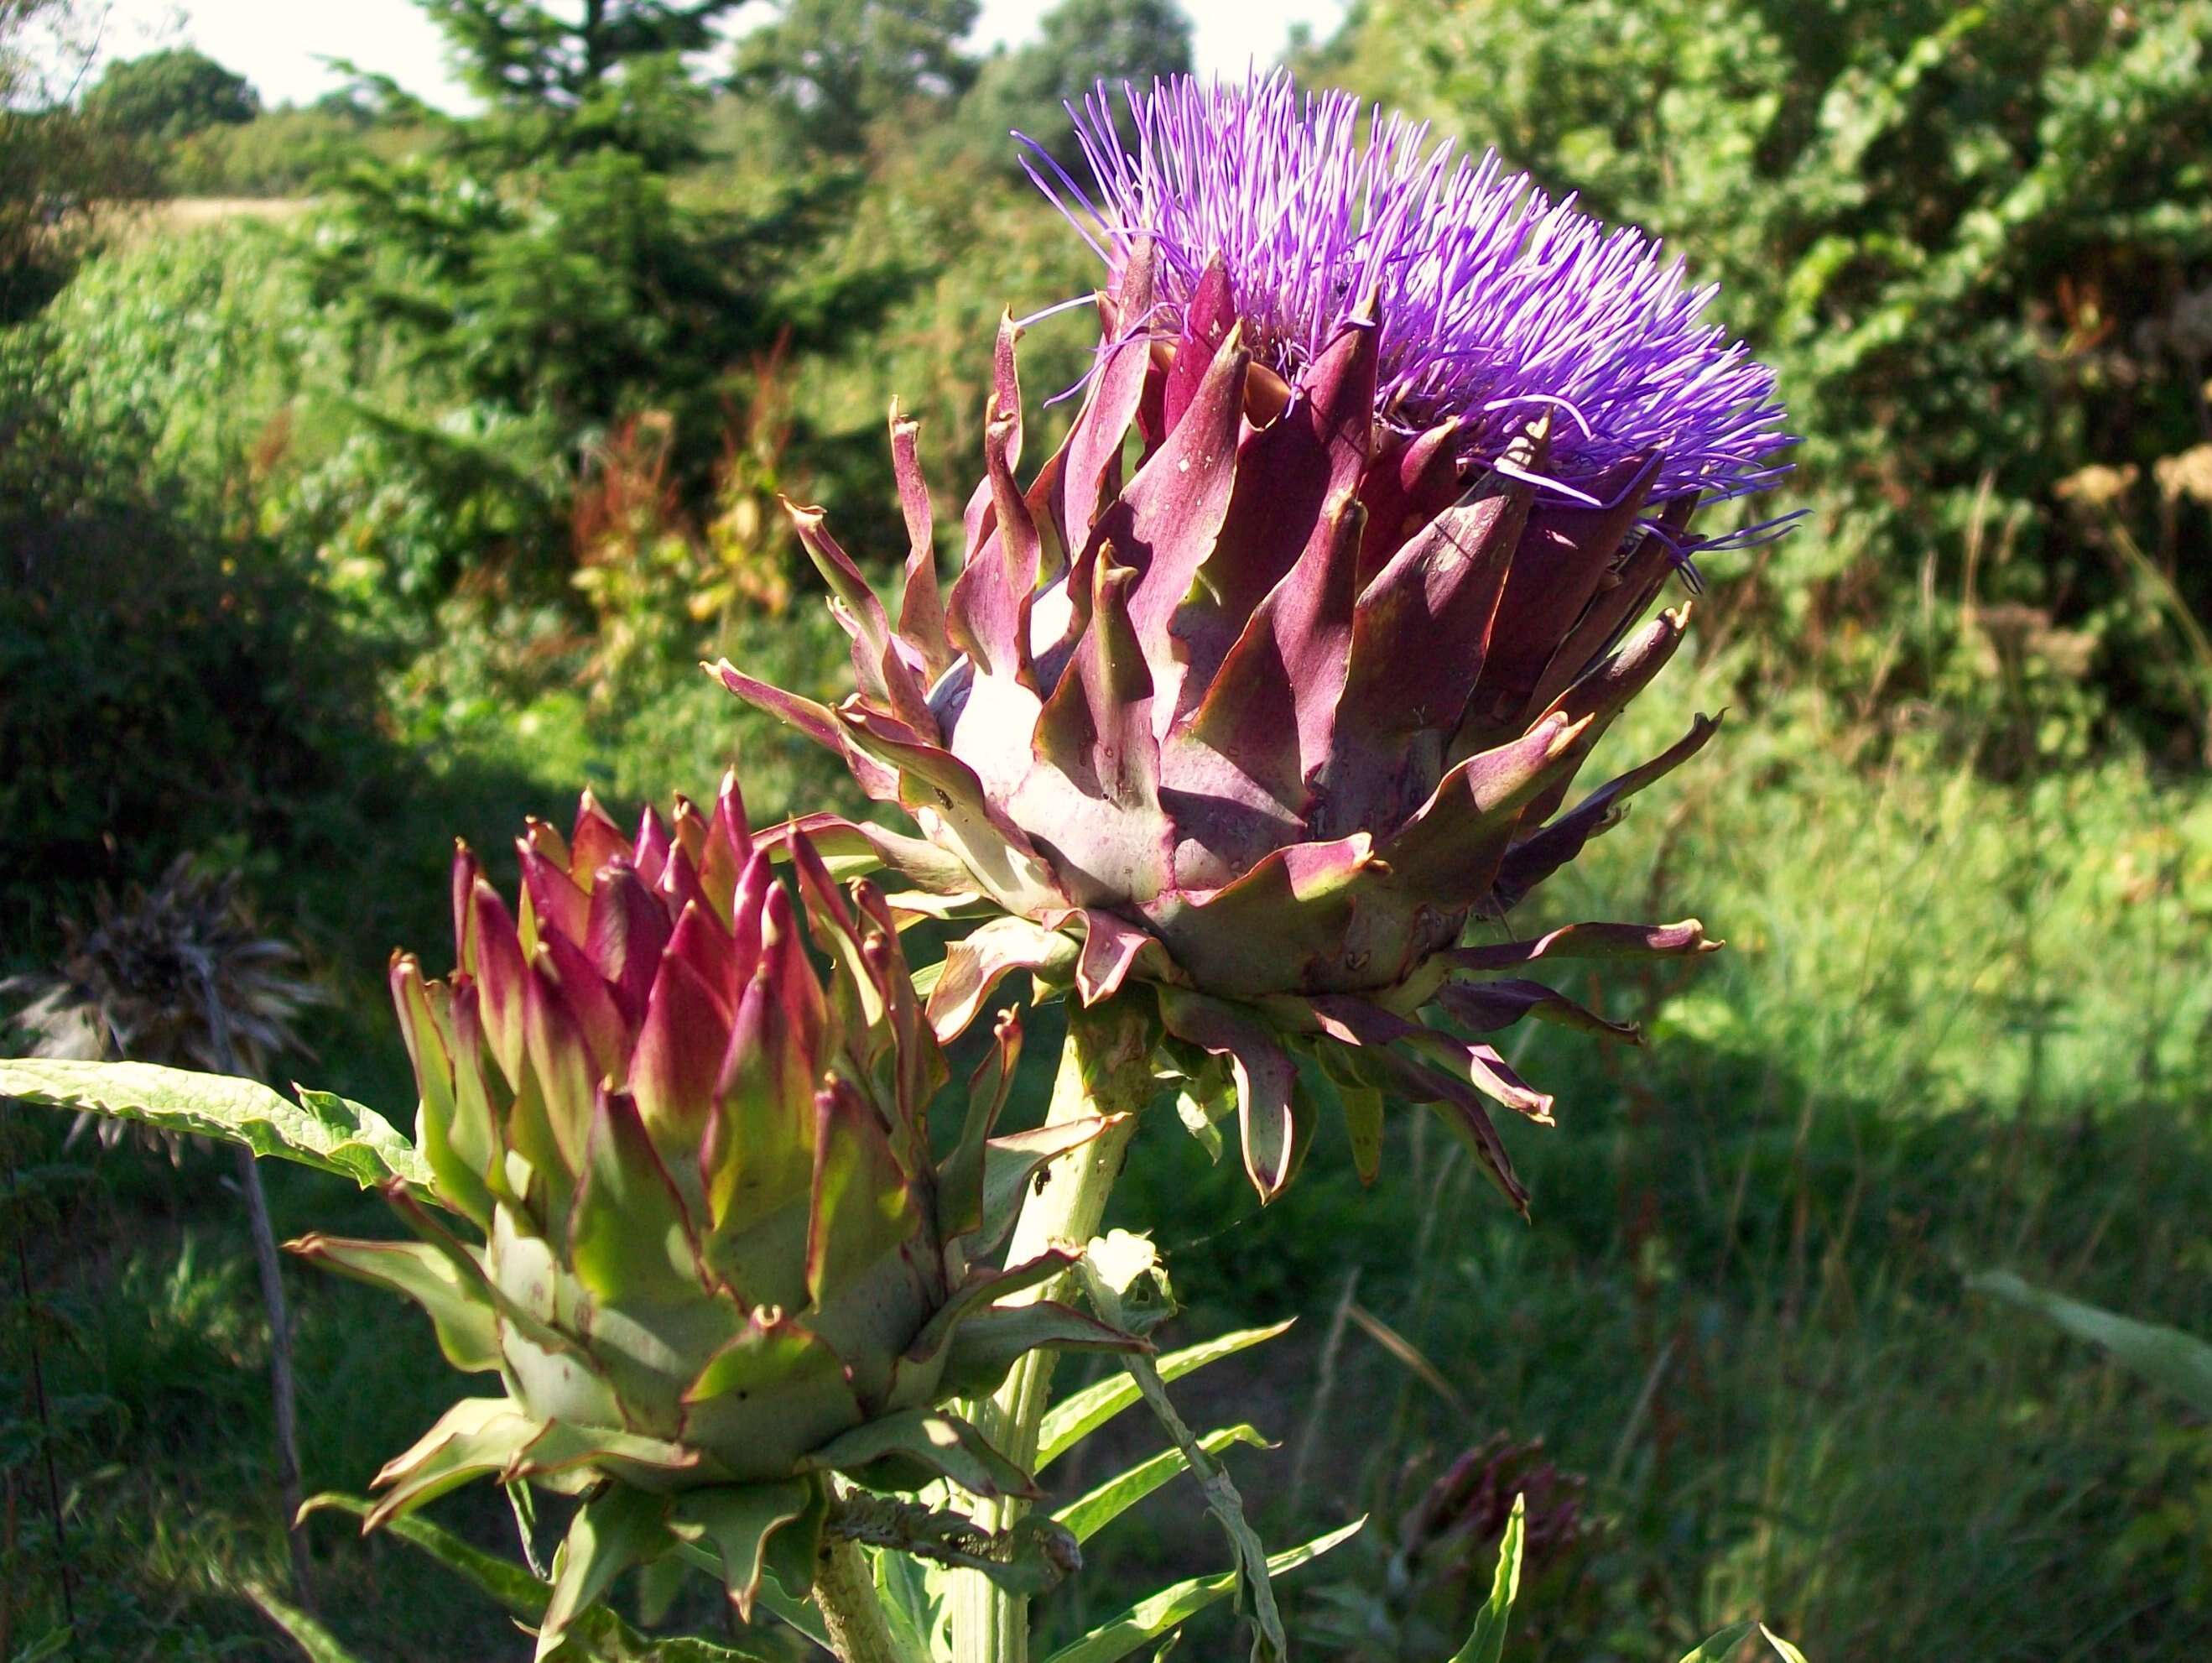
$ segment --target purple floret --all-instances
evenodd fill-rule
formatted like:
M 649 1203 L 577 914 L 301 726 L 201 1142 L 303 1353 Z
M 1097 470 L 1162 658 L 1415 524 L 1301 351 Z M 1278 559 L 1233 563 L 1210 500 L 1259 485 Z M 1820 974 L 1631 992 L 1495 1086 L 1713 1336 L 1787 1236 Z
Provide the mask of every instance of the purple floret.
M 1429 129 L 1334 91 L 1303 93 L 1279 70 L 1237 84 L 1175 76 L 1143 91 L 1123 85 L 1121 125 L 1104 82 L 1071 114 L 1097 182 L 1097 201 L 1025 138 L 1050 175 L 1031 174 L 1119 277 L 1139 238 L 1154 241 L 1158 292 L 1175 326 L 1212 256 L 1222 255 L 1247 341 L 1261 363 L 1294 378 L 1370 294 L 1382 316 L 1378 399 L 1385 420 L 1408 431 L 1462 417 L 1471 458 L 1496 464 L 1516 434 L 1547 409 L 1554 414 L 1546 484 L 1562 494 L 1626 457 L 1657 448 L 1665 456 L 1653 503 L 1696 490 L 1711 502 L 1761 490 L 1789 470 L 1778 454 L 1790 443 L 1772 372 L 1704 314 L 1717 289 L 1690 286 L 1683 263 L 1632 226 L 1610 230 L 1567 198 L 1556 203 L 1491 153 L 1477 163 L 1428 138 Z

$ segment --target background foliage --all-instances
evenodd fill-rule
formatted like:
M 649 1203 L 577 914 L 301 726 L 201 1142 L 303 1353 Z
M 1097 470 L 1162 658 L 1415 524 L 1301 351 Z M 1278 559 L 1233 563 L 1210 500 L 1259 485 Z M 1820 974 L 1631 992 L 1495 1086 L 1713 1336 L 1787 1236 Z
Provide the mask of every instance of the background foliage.
M 1514 1139 L 1537 1198 L 1533 1228 L 1501 1215 L 1419 1120 L 1400 1121 L 1376 1195 L 1326 1148 L 1279 1216 L 1162 1118 L 1121 1203 L 1160 1227 L 1188 1311 L 1179 1338 L 1295 1314 L 1291 1337 L 1196 1381 L 1190 1419 L 1256 1422 L 1285 1447 L 1236 1461 L 1272 1542 L 1376 1514 L 1288 1612 L 1303 1655 L 1442 1657 L 1487 1588 L 1501 1493 L 1531 1489 L 1530 1557 L 1510 1656 L 1637 1660 L 1758 1611 L 1813 1654 L 2168 1660 L 2212 1642 L 2212 1462 L 2201 1420 L 1965 1282 L 1987 1267 L 2148 1319 L 2210 1332 L 2212 797 L 2203 768 L 2212 680 L 2212 222 L 2204 175 L 2212 4 L 1370 0 L 1304 69 L 1402 106 L 1675 241 L 1784 379 L 1803 466 L 1756 514 L 1810 511 L 1791 539 L 1716 561 L 1670 705 L 1732 710 L 1722 741 L 1583 864 L 1621 916 L 1702 916 L 1730 951 L 1579 990 L 1650 1030 L 1636 1066 L 1574 1045 L 1526 1061 L 1561 1083 L 1562 1126 Z M 440 0 L 485 107 L 458 120 L 381 88 L 191 134 L 94 119 L 100 101 L 47 72 L 63 0 L 0 1 L 0 970 L 49 959 L 63 919 L 189 848 L 243 874 L 268 927 L 298 940 L 336 996 L 312 1021 L 319 1083 L 396 1108 L 406 1078 L 379 979 L 395 943 L 441 950 L 451 837 L 498 856 L 523 813 L 560 813 L 582 783 L 627 811 L 742 763 L 757 815 L 846 801 L 843 779 L 696 673 L 720 652 L 826 697 L 847 672 L 775 499 L 827 501 L 847 545 L 881 566 L 904 552 L 882 446 L 890 398 L 915 412 L 947 523 L 976 472 L 991 327 L 1085 291 L 1091 256 L 1019 179 L 1007 140 L 1095 75 L 1187 62 L 1181 15 L 1153 0 L 1065 0 L 1033 44 L 979 62 L 961 46 L 972 6 L 793 0 L 734 45 L 714 45 L 714 3 L 611 3 L 593 34 L 564 9 Z M 64 1125 L 3 1111 L 2 1254 L 23 1256 L 0 1335 L 0 1658 L 58 1633 L 66 1562 L 85 1656 L 286 1657 L 242 1589 L 283 1577 L 252 1278 L 215 1164 L 60 1146 Z M 295 1276 L 309 1488 L 356 1489 L 427 1422 L 441 1389 L 428 1334 L 368 1289 Z M 500 1618 L 399 1547 L 322 1522 L 314 1538 L 325 1616 L 380 1658 L 478 1660 L 515 1644 Z M 1063 1636 L 1159 1581 L 1214 1568 L 1212 1542 L 1170 1495 L 1050 1608 Z M 1079 313 L 1036 322 L 1023 358 L 1032 413 L 1081 375 L 1091 341 Z M 310 1175 L 271 1174 L 279 1229 L 383 1227 Z M 440 1517 L 502 1552 L 512 1526 L 457 1497 Z

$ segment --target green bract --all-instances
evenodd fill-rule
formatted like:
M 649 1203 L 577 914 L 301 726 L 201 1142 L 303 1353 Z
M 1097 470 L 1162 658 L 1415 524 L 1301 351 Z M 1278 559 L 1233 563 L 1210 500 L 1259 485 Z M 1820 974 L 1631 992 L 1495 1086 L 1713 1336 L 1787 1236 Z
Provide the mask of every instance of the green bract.
M 1058 1251 L 1001 1271 L 981 1263 L 1004 1241 L 1023 1188 L 1045 1161 L 1097 1135 L 1097 1118 L 993 1140 L 1020 1040 L 1011 1011 L 968 1088 L 965 1127 L 949 1156 L 933 1159 L 925 1117 L 948 1071 L 908 976 L 890 910 L 866 882 L 840 890 L 803 836 L 785 835 L 800 905 L 771 874 L 769 841 L 750 837 L 732 780 L 710 817 L 679 800 L 672 828 L 650 811 L 630 839 L 586 796 L 569 838 L 536 821 L 521 840 L 522 898 L 512 911 L 464 849 L 453 866 L 458 970 L 428 982 L 413 957 L 395 957 L 391 980 L 422 1094 L 419 1136 L 434 1200 L 482 1233 L 473 1244 L 399 1180 L 385 1188 L 419 1240 L 301 1240 L 297 1252 L 422 1304 L 455 1366 L 499 1376 L 501 1393 L 464 1400 L 382 1472 L 372 1526 L 477 1476 L 585 1492 L 540 1638 L 541 1657 L 617 1573 L 685 1542 L 717 1552 L 731 1597 L 748 1613 L 768 1569 L 795 1593 L 806 1586 L 830 1504 L 826 1473 L 896 1490 L 946 1478 L 977 1495 L 1030 1494 L 1030 1477 L 939 1403 L 995 1387 L 1018 1355 L 1040 1344 L 1127 1349 L 1141 1343 L 1055 1302 L 1005 1302 L 1073 1262 Z M 831 970 L 825 984 L 810 961 L 799 914 Z

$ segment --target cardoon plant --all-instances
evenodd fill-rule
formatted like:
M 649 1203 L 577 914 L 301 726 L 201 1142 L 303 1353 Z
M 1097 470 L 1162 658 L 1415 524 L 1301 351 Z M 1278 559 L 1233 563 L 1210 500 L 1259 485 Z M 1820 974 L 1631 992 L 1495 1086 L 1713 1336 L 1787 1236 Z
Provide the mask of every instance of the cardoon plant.
M 1088 187 L 1036 152 L 1041 182 L 1103 260 L 1100 344 L 1067 439 L 1025 474 L 1015 322 L 999 331 L 980 481 L 963 512 L 963 569 L 943 589 L 914 423 L 893 414 L 892 466 L 909 536 L 896 614 L 811 507 L 792 514 L 851 641 L 856 691 L 832 708 L 718 665 L 730 688 L 842 756 L 869 796 L 907 812 L 920 834 L 810 813 L 755 838 L 734 799 L 621 836 L 588 801 L 568 838 L 532 824 L 513 908 L 465 853 L 454 869 L 458 970 L 439 983 L 401 957 L 392 981 L 421 1087 L 418 1149 L 368 1112 L 325 1098 L 212 1104 L 204 1088 L 79 1064 L 0 1064 L 0 1088 L 230 1132 L 383 1184 L 419 1240 L 299 1246 L 428 1307 L 451 1361 L 500 1377 L 386 1471 L 380 1520 L 476 1475 L 583 1495 L 537 1619 L 540 1646 L 634 1655 L 641 1642 L 595 1603 L 625 1566 L 681 1553 L 859 1663 L 1022 1663 L 1027 1599 L 1088 1535 L 1178 1471 L 1194 1472 L 1237 1556 L 1231 1575 L 1177 1585 L 1095 1629 L 1066 1654 L 1104 1663 L 1158 1642 L 1209 1599 L 1249 1593 L 1258 1658 L 1286 1642 L 1268 1583 L 1359 1527 L 1267 1556 L 1212 1455 L 1253 1428 L 1193 1435 L 1165 1393 L 1176 1375 L 1269 1336 L 1254 1330 L 1152 1361 L 1143 1337 L 1173 1309 L 1149 1243 L 1097 1233 L 1139 1108 L 1172 1086 L 1194 1131 L 1235 1113 L 1245 1168 L 1266 1200 L 1284 1191 L 1333 1108 L 1364 1178 L 1376 1171 L 1387 1097 L 1434 1106 L 1516 1209 L 1528 1205 L 1486 1105 L 1548 1121 L 1552 1100 L 1514 1074 L 1492 1037 L 1526 1016 L 1632 1042 L 1636 1033 L 1525 975 L 1539 961 L 1695 954 L 1716 947 L 1696 920 L 1515 929 L 1512 911 L 1716 730 L 1702 715 L 1671 747 L 1577 798 L 1573 783 L 1595 744 L 1680 647 L 1689 606 L 1645 615 L 1717 541 L 1692 530 L 1696 510 L 1770 484 L 1787 443 L 1770 373 L 1704 315 L 1710 299 L 1653 245 L 1336 94 L 1303 97 L 1279 75 L 1225 87 L 1177 79 L 1077 112 Z M 949 1044 L 1014 971 L 1068 1002 L 1068 1041 L 1042 1128 L 994 1137 L 1018 1029 L 1002 1015 L 955 1141 L 926 1136 Z M 1119 1410 L 1142 1400 L 1176 1447 L 1038 1520 L 1023 1517 L 1036 1476 Z M 1116 1352 L 1125 1371 L 1045 1413 L 1054 1354 L 1073 1346 Z M 1523 1532 L 1516 1508 L 1489 1605 L 1462 1656 L 1498 1656 Z M 909 980 L 898 929 L 927 917 L 960 938 Z M 924 1551 L 960 1569 L 925 1580 L 894 1553 L 864 1562 L 854 1542 Z M 867 1496 L 927 1485 L 926 1505 Z
M 1002 323 L 993 366 L 982 478 L 965 503 L 962 570 L 943 593 L 912 423 L 893 417 L 890 448 L 910 539 L 896 621 L 813 508 L 793 514 L 851 641 L 856 692 L 832 709 L 718 665 L 730 689 L 840 753 L 870 797 L 906 811 L 922 837 L 812 822 L 839 853 L 890 865 L 909 886 L 895 905 L 987 921 L 951 950 L 930 997 L 939 1033 L 958 1032 L 1002 977 L 1020 969 L 1075 997 L 1073 1051 L 1111 1031 L 1120 1061 L 1086 1072 L 1139 1100 L 1173 1074 L 1208 1121 L 1234 1104 L 1246 1170 L 1267 1200 L 1290 1182 L 1333 1100 L 1363 1177 L 1376 1170 L 1386 1096 L 1435 1106 L 1515 1208 L 1528 1200 L 1488 1114 L 1492 1102 L 1548 1123 L 1553 1100 L 1517 1076 L 1492 1039 L 1525 1015 L 1633 1042 L 1638 1035 L 1522 974 L 1540 960 L 1696 953 L 1714 947 L 1699 923 L 1580 923 L 1516 939 L 1511 911 L 1620 817 L 1628 799 L 1703 749 L 1718 724 L 1699 714 L 1669 748 L 1571 801 L 1575 779 L 1597 740 L 1680 647 L 1688 603 L 1642 621 L 1670 581 L 1696 588 L 1694 511 L 1772 483 L 1787 437 L 1771 373 L 1704 314 L 1711 297 L 1639 231 L 1607 229 L 1489 158 L 1463 162 L 1416 127 L 1274 76 L 1230 86 L 1177 78 L 1114 101 L 1103 87 L 1075 116 L 1094 187 L 1079 186 L 1036 147 L 1040 181 L 1104 262 L 1101 342 L 1066 442 L 1025 476 L 1015 322 Z M 1038 1240 L 1089 1234 L 1112 1175 L 1111 1150 L 1032 1209 Z M 1048 1357 L 1017 1372 L 986 1424 L 1018 1452 L 1042 1400 Z M 975 1655 L 1020 1656 L 1019 1621 L 1000 1595 L 980 1588 L 963 1623 L 993 1636 Z
M 1053 168 L 1048 186 L 1108 265 L 1103 335 L 1083 405 L 1063 446 L 1024 478 L 1014 323 L 1000 327 L 981 481 L 966 503 L 963 569 L 941 595 L 911 424 L 894 420 L 892 456 L 912 539 L 896 624 L 814 509 L 793 514 L 851 638 L 858 691 L 832 710 L 718 666 L 731 688 L 841 753 L 868 794 L 912 814 L 923 841 L 855 829 L 841 846 L 887 860 L 915 889 L 901 904 L 995 917 L 954 949 L 931 999 L 941 1032 L 957 1031 L 1002 975 L 1025 968 L 1094 1007 L 1129 996 L 1157 1022 L 1161 1056 L 1200 1082 L 1231 1077 L 1248 1171 L 1264 1197 L 1290 1180 L 1325 1095 L 1342 1101 L 1363 1173 L 1372 1169 L 1383 1093 L 1437 1106 L 1516 1208 L 1526 1203 L 1485 1102 L 1547 1119 L 1552 1100 L 1514 1075 L 1488 1038 L 1526 1015 L 1631 1040 L 1635 1034 L 1518 973 L 1540 959 L 1698 953 L 1712 946 L 1698 924 L 1583 924 L 1518 941 L 1501 927 L 1517 904 L 1619 818 L 1628 799 L 1705 746 L 1717 723 L 1698 715 L 1677 744 L 1569 805 L 1573 780 L 1600 736 L 1680 646 L 1688 605 L 1639 622 L 1670 580 L 1694 584 L 1692 512 L 1771 483 L 1787 440 L 1770 372 L 1702 314 L 1710 299 L 1638 231 L 1611 231 L 1488 159 L 1468 163 L 1341 94 L 1303 95 L 1281 75 L 1231 87 L 1178 79 L 1127 94 L 1121 127 L 1103 88 L 1077 118 L 1097 197 Z
M 864 880 L 840 888 L 802 836 L 753 837 L 732 778 L 710 815 L 679 799 L 672 825 L 650 811 L 629 838 L 586 795 L 569 837 L 535 820 L 518 844 L 523 888 L 511 906 L 464 847 L 452 874 L 457 967 L 431 982 L 411 955 L 394 955 L 390 982 L 421 1093 L 413 1147 L 369 1111 L 307 1093 L 304 1116 L 270 1094 L 216 1096 L 174 1069 L 46 1062 L 0 1068 L 0 1085 L 26 1095 L 224 1135 L 380 1182 L 413 1240 L 302 1238 L 293 1251 L 421 1305 L 455 1368 L 497 1376 L 498 1392 L 463 1398 L 378 1476 L 371 1528 L 479 1477 L 580 1496 L 538 1628 L 538 1656 L 549 1658 L 623 1571 L 684 1549 L 714 1569 L 744 1616 L 772 1576 L 788 1597 L 815 1591 L 842 1651 L 872 1658 L 872 1596 L 852 1539 L 907 1541 L 1031 1586 L 1055 1581 L 1073 1546 L 1048 1529 L 994 1541 L 840 1495 L 832 1475 L 893 1494 L 951 1481 L 976 1496 L 1030 1494 L 1030 1475 L 943 1404 L 957 1394 L 988 1392 L 1036 1345 L 1143 1351 L 1144 1343 L 1036 1291 L 1076 1261 L 1056 1246 L 999 1262 L 1021 1196 L 1041 1167 L 1101 1135 L 1097 1118 L 994 1137 L 1021 1041 L 1009 1011 L 967 1085 L 959 1135 L 933 1150 L 927 1116 L 949 1077 L 881 894 Z M 772 874 L 771 856 L 788 856 L 799 900 Z
M 975 1495 L 1026 1494 L 1030 1477 L 939 1403 L 995 1386 L 1018 1355 L 1040 1343 L 1125 1350 L 1140 1344 L 1054 1301 L 1001 1304 L 1073 1263 L 1057 1249 L 995 1267 L 1024 1182 L 1048 1158 L 1097 1135 L 1099 1122 L 994 1140 L 1020 1037 L 1010 1012 L 967 1093 L 964 1130 L 942 1160 L 932 1152 L 927 1115 L 948 1071 L 908 976 L 892 917 L 872 884 L 836 885 L 802 836 L 787 840 L 802 905 L 771 876 L 771 848 L 750 835 L 732 777 L 710 817 L 679 800 L 672 829 L 650 810 L 630 839 L 586 796 L 568 838 L 536 821 L 520 842 L 523 894 L 511 911 L 464 849 L 453 871 L 458 969 L 441 984 L 398 955 L 392 984 L 422 1092 L 421 1137 L 435 1200 L 477 1227 L 485 1246 L 465 1246 L 404 1187 L 391 1191 L 419 1242 L 301 1240 L 295 1251 L 415 1299 L 433 1316 L 449 1361 L 500 1375 L 503 1394 L 464 1399 L 378 1479 L 387 1490 L 371 1525 L 467 1478 L 490 1474 L 585 1491 L 539 1640 L 540 1656 L 619 1572 L 688 1542 L 711 1544 L 732 1599 L 747 1616 L 769 1566 L 800 1591 L 838 1564 L 823 1549 L 835 1472 L 897 1491 L 951 1479 Z

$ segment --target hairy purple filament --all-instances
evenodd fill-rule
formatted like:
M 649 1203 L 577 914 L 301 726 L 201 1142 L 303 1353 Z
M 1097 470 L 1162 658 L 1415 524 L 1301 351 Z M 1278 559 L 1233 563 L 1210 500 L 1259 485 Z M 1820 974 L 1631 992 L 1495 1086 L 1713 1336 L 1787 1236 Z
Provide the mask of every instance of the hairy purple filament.
M 1681 260 L 1662 261 L 1660 244 L 1633 227 L 1609 230 L 1567 198 L 1556 203 L 1491 153 L 1478 162 L 1455 155 L 1449 139 L 1426 148 L 1429 129 L 1333 91 L 1300 94 L 1285 71 L 1234 84 L 1175 76 L 1143 92 L 1124 84 L 1122 125 L 1104 82 L 1070 113 L 1097 185 L 1097 202 L 1028 138 L 1030 174 L 1119 277 L 1140 238 L 1154 243 L 1158 293 L 1171 325 L 1180 322 L 1211 257 L 1223 257 L 1236 310 L 1256 358 L 1290 380 L 1311 362 L 1364 298 L 1376 296 L 1382 321 L 1377 393 L 1382 419 L 1409 433 L 1458 417 L 1468 459 L 1494 466 L 1534 413 L 1553 411 L 1553 441 L 1543 485 L 1568 500 L 1592 500 L 1577 484 L 1639 452 L 1664 455 L 1651 505 L 1692 493 L 1720 501 L 1765 489 L 1789 470 L 1777 457 L 1790 444 L 1772 371 L 1703 314 L 1717 289 L 1690 287 Z

